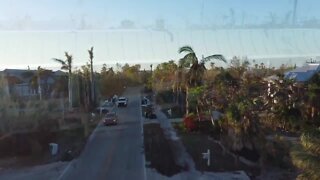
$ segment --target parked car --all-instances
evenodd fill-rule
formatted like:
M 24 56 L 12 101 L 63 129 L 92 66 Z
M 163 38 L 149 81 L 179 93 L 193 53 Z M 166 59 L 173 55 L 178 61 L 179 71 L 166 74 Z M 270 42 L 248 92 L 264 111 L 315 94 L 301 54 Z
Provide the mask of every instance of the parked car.
M 103 114 L 114 111 L 114 107 L 115 107 L 113 103 L 111 102 L 104 102 L 101 106 L 96 109 L 97 112 L 101 114 L 103 113 Z
M 125 97 L 119 97 L 117 101 L 117 106 L 120 107 L 127 107 L 128 101 L 129 100 Z
M 148 106 L 143 106 L 142 109 L 144 117 L 150 119 L 156 119 L 157 117 L 155 113 L 154 109 L 152 105 L 146 105 Z
M 151 104 L 150 100 L 148 98 L 144 97 L 141 101 L 141 106 L 144 107 L 150 106 Z
M 111 113 L 107 113 L 104 117 L 103 120 L 103 124 L 107 126 L 110 125 L 117 125 L 118 123 L 118 118 L 116 113 L 114 112 L 109 112 Z

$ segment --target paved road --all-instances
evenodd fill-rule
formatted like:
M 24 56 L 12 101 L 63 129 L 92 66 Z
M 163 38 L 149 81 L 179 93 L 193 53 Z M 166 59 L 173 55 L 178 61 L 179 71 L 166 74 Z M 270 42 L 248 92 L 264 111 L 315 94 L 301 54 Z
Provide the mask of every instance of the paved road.
M 138 88 L 128 88 L 124 95 L 129 98 L 128 108 L 118 108 L 117 110 L 119 118 L 119 124 L 116 126 L 100 126 L 96 128 L 86 146 L 80 157 L 69 165 L 61 175 L 59 179 L 67 180 L 71 179 L 84 180 L 91 179 L 99 180 L 97 179 L 112 180 L 145 180 L 145 166 L 143 148 L 143 142 L 140 107 L 140 94 Z

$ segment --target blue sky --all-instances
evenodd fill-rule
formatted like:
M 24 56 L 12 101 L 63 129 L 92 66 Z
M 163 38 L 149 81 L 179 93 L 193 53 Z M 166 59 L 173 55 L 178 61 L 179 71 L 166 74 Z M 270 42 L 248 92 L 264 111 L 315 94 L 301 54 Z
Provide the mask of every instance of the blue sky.
M 215 23 L 220 24 L 230 20 L 230 16 L 233 11 L 237 23 L 241 23 L 244 17 L 244 23 L 260 23 L 268 21 L 273 13 L 281 22 L 286 13 L 293 10 L 293 4 L 294 0 L 160 0 L 108 0 L 106 1 L 96 0 L 6 0 L 0 0 L 0 20 L 5 21 L 14 21 L 23 20 L 27 17 L 33 21 L 58 21 L 61 23 L 56 26 L 62 26 L 66 23 L 79 22 L 83 18 L 87 23 L 96 28 L 115 27 L 119 25 L 121 21 L 126 19 L 134 21 L 139 26 L 146 26 L 152 24 L 157 19 L 164 19 L 167 23 L 169 27 L 176 28 L 183 27 L 187 24 L 206 24 Z M 320 2 L 316 0 L 299 0 L 297 10 L 298 20 L 314 17 L 319 17 L 320 13 L 318 9 Z
M 87 60 L 86 50 L 95 45 L 97 62 L 101 64 L 105 63 L 126 62 L 133 63 L 137 62 L 150 63 L 176 59 L 180 57 L 176 50 L 183 45 L 192 45 L 200 55 L 208 55 L 212 53 L 222 53 L 229 57 L 234 56 L 282 56 L 300 51 L 302 56 L 308 55 L 317 56 L 313 47 L 320 45 L 316 41 L 320 40 L 319 29 L 300 31 L 272 31 L 268 33 L 259 30 L 252 32 L 233 31 L 229 32 L 228 30 L 216 32 L 211 30 L 201 31 L 194 31 L 193 27 L 203 26 L 208 27 L 213 25 L 220 26 L 231 24 L 237 25 L 256 24 L 267 24 L 273 17 L 277 23 L 284 23 L 286 15 L 292 13 L 294 0 L 160 0 L 110 0 L 106 1 L 98 0 L 0 0 L 0 69 L 9 68 L 24 68 L 28 66 L 35 67 L 39 65 L 46 67 L 54 66 L 51 57 L 63 58 L 64 51 L 68 51 L 75 56 L 75 64 L 84 64 Z M 298 24 L 307 19 L 320 19 L 319 0 L 298 0 L 297 19 Z M 119 29 L 120 25 L 123 20 L 129 20 L 134 24 L 135 30 L 129 30 L 124 27 Z M 163 19 L 166 31 L 154 31 L 156 20 Z M 304 47 L 293 45 L 302 40 L 307 41 Z M 243 44 L 232 47 L 228 45 L 232 41 Z M 266 42 L 252 42 L 256 39 L 261 39 Z M 274 42 L 278 43 L 279 48 L 274 48 Z M 174 34 L 174 38 L 170 37 L 170 33 Z M 274 62 L 275 65 L 283 62 Z M 285 44 L 290 41 L 292 45 Z M 287 21 L 292 22 L 290 17 Z M 86 33 L 82 33 L 84 29 Z M 308 41 L 312 41 L 311 45 Z

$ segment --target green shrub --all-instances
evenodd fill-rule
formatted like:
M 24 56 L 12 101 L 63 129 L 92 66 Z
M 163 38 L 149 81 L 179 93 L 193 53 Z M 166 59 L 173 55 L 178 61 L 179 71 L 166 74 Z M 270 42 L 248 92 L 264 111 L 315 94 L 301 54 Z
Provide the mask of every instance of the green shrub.
M 173 127 L 177 130 L 181 132 L 186 132 L 187 130 L 184 124 L 185 123 L 179 122 L 181 123 L 173 123 Z

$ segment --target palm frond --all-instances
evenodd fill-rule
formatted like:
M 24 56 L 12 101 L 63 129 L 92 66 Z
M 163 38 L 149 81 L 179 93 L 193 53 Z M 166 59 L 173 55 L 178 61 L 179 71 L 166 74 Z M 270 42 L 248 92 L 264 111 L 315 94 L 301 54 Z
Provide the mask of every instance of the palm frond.
M 202 63 L 205 63 L 212 60 L 219 60 L 223 62 L 227 63 L 227 61 L 224 57 L 223 55 L 219 54 L 213 54 L 215 55 L 211 55 L 206 57 L 201 60 Z
M 65 55 L 67 58 L 70 56 L 68 52 L 66 50 Z
M 186 60 L 184 61 L 186 61 L 192 64 L 198 61 L 198 60 L 195 53 L 189 53 L 187 54 L 182 58 Z
M 193 53 L 190 53 L 186 54 L 183 58 L 179 60 L 179 66 L 182 67 L 190 67 L 190 65 L 197 61 L 197 58 L 195 54 Z
M 61 69 L 64 70 L 69 70 L 68 64 L 67 66 L 66 64 L 62 66 Z
M 183 52 L 190 53 L 195 53 L 193 49 L 191 48 L 193 47 L 188 46 L 184 46 L 178 49 L 180 50 L 177 52 L 181 53 L 185 53 Z
M 65 55 L 67 59 L 66 60 L 68 68 L 71 69 L 72 65 L 72 61 L 73 59 L 72 55 L 67 52 L 65 52 Z
M 53 58 L 53 60 L 61 64 L 62 66 L 66 64 L 65 61 L 61 60 L 62 59 Z
M 88 51 L 90 60 L 94 59 L 93 58 L 93 47 L 91 47 Z

